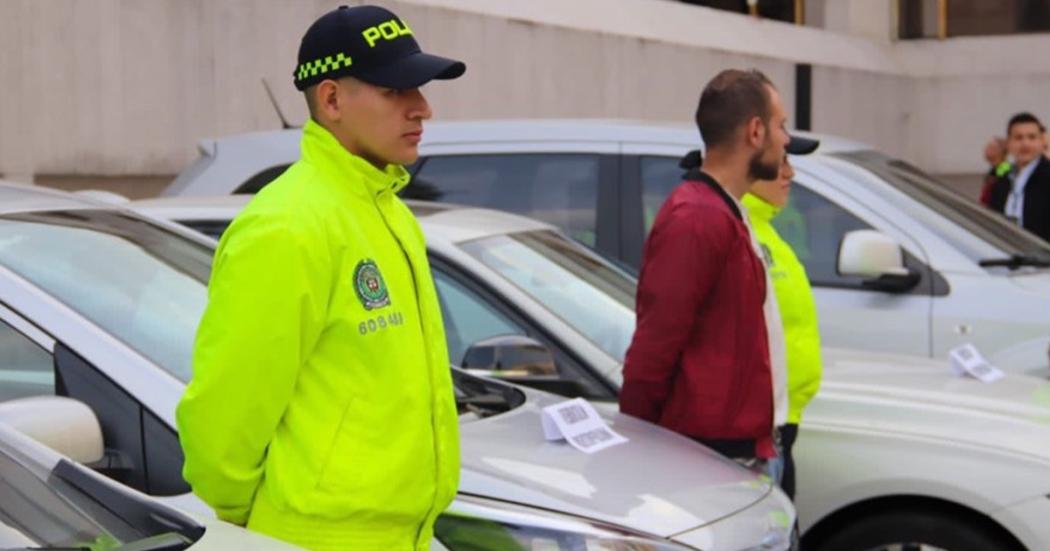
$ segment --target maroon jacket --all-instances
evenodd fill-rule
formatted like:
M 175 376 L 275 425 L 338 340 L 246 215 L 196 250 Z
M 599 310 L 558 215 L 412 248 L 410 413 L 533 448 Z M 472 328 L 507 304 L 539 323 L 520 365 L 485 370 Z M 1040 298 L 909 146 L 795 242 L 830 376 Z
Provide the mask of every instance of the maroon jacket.
M 699 440 L 730 456 L 769 458 L 776 455 L 772 444 L 773 402 L 771 366 L 763 306 L 767 289 L 764 267 L 756 255 L 741 213 L 729 195 L 709 175 L 694 169 L 665 201 L 646 240 L 637 296 L 637 328 L 626 357 L 620 400 L 620 410 Z

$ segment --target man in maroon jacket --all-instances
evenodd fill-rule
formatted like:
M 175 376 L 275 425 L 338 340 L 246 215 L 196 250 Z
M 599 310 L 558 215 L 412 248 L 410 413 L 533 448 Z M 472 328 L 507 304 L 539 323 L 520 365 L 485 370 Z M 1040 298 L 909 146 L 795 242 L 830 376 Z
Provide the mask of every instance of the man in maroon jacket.
M 775 458 L 775 413 L 786 408 L 783 373 L 778 373 L 770 353 L 770 341 L 763 309 L 767 296 L 767 278 L 762 261 L 757 254 L 739 201 L 757 179 L 776 179 L 790 137 L 785 129 L 786 118 L 778 92 L 765 76 L 756 71 L 724 70 L 703 89 L 695 119 L 706 147 L 703 169 L 692 170 L 664 202 L 646 241 L 637 295 L 637 327 L 626 357 L 620 411 L 658 424 L 695 439 L 731 458 L 747 461 Z

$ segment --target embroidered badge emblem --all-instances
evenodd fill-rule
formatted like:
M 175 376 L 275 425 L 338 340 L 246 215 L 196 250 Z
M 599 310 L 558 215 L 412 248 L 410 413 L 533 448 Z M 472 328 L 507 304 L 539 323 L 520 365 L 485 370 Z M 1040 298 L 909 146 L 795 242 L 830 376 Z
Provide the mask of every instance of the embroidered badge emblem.
M 391 304 L 387 288 L 377 265 L 372 259 L 366 259 L 359 262 L 354 271 L 354 288 L 359 299 L 366 310 L 371 310 L 385 307 Z

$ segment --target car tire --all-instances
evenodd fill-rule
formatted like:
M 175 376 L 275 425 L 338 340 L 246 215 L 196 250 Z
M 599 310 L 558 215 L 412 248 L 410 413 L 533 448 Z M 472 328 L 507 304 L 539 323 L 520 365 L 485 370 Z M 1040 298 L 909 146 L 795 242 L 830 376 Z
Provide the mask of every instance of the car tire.
M 966 518 L 953 518 L 945 514 L 934 511 L 899 511 L 882 513 L 850 521 L 840 530 L 827 537 L 817 546 L 816 551 L 928 551 L 936 550 L 955 551 L 1017 551 L 1016 545 L 1005 541 L 990 528 Z

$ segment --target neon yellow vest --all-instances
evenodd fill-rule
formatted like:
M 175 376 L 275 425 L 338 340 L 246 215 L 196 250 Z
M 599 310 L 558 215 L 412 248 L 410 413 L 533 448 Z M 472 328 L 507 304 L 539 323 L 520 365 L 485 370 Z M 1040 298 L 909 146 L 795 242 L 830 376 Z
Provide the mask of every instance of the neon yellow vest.
M 822 364 L 817 313 L 809 281 L 804 268 L 787 242 L 781 238 L 771 223 L 780 210 L 752 194 L 745 194 L 742 201 L 748 212 L 749 219 L 765 255 L 777 299 L 783 325 L 786 348 L 789 410 L 787 421 L 794 424 L 800 423 L 803 410 L 819 389 L 822 370 Z
M 421 230 L 411 212 L 394 193 L 408 182 L 408 173 L 398 165 L 381 171 L 345 150 L 329 132 L 311 121 L 304 128 L 301 160 L 261 191 L 233 222 L 218 245 L 209 288 L 209 302 L 197 333 L 193 362 L 194 376 L 176 413 L 185 459 L 184 476 L 195 492 L 224 519 L 311 549 L 429 550 L 435 517 L 448 506 L 456 493 L 459 471 L 458 425 L 442 319 Z

